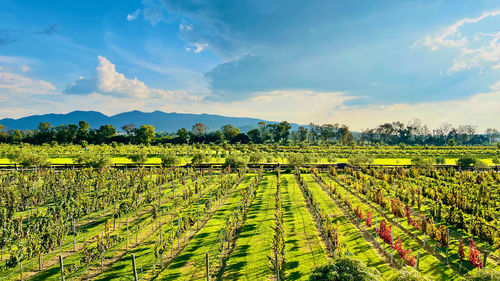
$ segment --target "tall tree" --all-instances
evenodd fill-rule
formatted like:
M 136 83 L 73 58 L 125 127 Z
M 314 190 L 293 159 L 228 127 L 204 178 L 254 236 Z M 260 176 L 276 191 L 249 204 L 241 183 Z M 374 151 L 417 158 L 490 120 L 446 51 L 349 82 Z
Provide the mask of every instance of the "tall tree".
M 202 123 L 197 123 L 193 125 L 192 130 L 193 135 L 197 137 L 202 137 L 206 132 L 206 125 Z
M 156 135 L 156 133 L 155 128 L 151 125 L 143 125 L 137 130 L 136 134 L 136 138 L 139 143 L 150 143 Z

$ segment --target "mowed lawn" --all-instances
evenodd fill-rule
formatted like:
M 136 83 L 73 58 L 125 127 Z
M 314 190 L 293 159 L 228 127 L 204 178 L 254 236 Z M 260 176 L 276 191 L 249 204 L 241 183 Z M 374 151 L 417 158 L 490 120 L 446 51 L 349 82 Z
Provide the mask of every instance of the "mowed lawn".
M 173 217 L 169 215 L 161 219 L 163 222 L 168 221 L 160 229 L 156 230 L 154 234 L 145 239 L 136 246 L 133 240 L 135 238 L 131 238 L 131 242 L 133 242 L 134 248 L 129 252 L 135 254 L 136 262 L 136 267 L 139 272 L 143 272 L 142 268 L 148 268 L 152 263 L 155 253 L 154 251 L 156 242 L 160 240 L 160 232 L 167 232 L 178 227 L 178 217 Z M 92 280 L 122 280 L 132 275 L 132 259 L 130 254 L 126 254 L 119 260 L 113 263 L 111 267 L 102 272 Z M 187 216 L 190 214 L 196 215 L 197 205 L 198 203 L 201 210 L 205 203 L 209 201 L 211 195 L 218 186 L 217 183 L 209 186 L 207 190 L 205 190 L 203 196 L 197 200 L 193 201 L 185 206 L 178 207 L 178 214 L 182 216 Z M 166 251 L 165 256 L 169 256 L 170 251 Z M 170 201 L 170 209 L 174 209 Z
M 362 261 L 369 267 L 375 267 L 380 271 L 383 278 L 385 279 L 392 275 L 393 271 L 388 264 L 386 264 L 383 258 L 378 255 L 376 251 L 369 242 L 365 240 L 361 232 L 356 228 L 336 205 L 326 192 L 316 183 L 310 174 L 302 174 L 307 183 L 314 197 L 317 201 L 320 207 L 330 216 L 334 218 L 335 223 L 339 222 L 340 226 L 340 240 L 345 246 L 349 253 Z
M 234 250 L 232 254 L 227 261 L 222 280 L 266 280 L 272 273 L 268 256 L 271 255 L 273 234 L 272 228 L 274 223 L 275 203 L 274 196 L 276 192 L 276 175 L 272 174 L 263 176 L 260 188 L 258 189 L 257 194 L 249 210 L 246 222 L 241 231 Z
M 293 174 L 286 174 L 282 176 L 282 193 L 284 216 L 285 240 L 285 256 L 286 266 L 285 275 L 287 280 L 308 280 L 310 273 L 317 267 L 327 262 L 327 253 L 322 242 L 314 220 L 307 207 L 307 204 L 296 181 Z
M 225 204 L 219 208 L 205 225 L 191 240 L 184 250 L 172 261 L 170 265 L 157 276 L 156 280 L 202 280 L 205 278 L 205 253 L 209 251 L 212 247 L 218 248 L 220 230 L 225 226 L 226 220 L 230 214 L 234 212 L 240 202 L 241 196 L 240 190 L 251 183 L 252 177 L 248 175 L 227 200 Z M 219 257 L 210 257 L 210 259 L 216 259 Z

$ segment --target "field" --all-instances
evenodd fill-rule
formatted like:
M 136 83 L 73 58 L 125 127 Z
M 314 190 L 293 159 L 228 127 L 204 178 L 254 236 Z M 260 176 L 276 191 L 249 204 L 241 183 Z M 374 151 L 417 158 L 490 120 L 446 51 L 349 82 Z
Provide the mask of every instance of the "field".
M 179 153 L 181 160 L 176 167 L 155 166 L 120 169 L 109 167 L 55 170 L 51 168 L 0 171 L 0 245 L 1 251 L 0 280 L 60 280 L 62 271 L 66 280 L 134 280 L 134 275 L 140 280 L 206 280 L 208 274 L 214 280 L 277 280 L 308 280 L 314 269 L 341 256 L 349 256 L 378 271 L 383 280 L 388 280 L 404 266 L 412 266 L 431 280 L 456 280 L 478 267 L 500 270 L 499 199 L 500 174 L 492 170 L 474 171 L 458 171 L 452 168 L 428 167 L 347 167 L 339 169 L 332 165 L 327 169 L 306 168 L 299 165 L 275 170 L 229 166 L 220 169 L 183 167 L 194 156 L 180 147 L 166 149 Z M 311 147 L 318 163 L 345 162 L 348 150 Z M 394 147 L 376 152 L 375 164 L 411 165 Z M 52 163 L 72 163 L 76 147 L 46 148 L 47 155 L 57 148 L 63 153 L 50 157 Z M 197 148 L 213 156 L 204 159 L 211 163 L 224 163 L 229 153 L 212 148 Z M 295 153 L 291 147 L 280 148 L 284 152 L 263 152 L 270 147 L 260 147 L 258 152 L 272 154 L 271 162 L 286 163 L 287 153 Z M 119 148 L 100 147 L 113 156 L 112 163 L 133 163 Z M 456 160 L 459 149 L 437 154 Z M 476 152 L 478 157 L 491 160 L 496 152 Z M 241 155 L 254 153 L 234 146 L 231 154 Z M 161 158 L 148 154 L 147 162 L 161 164 Z M 161 154 L 156 148 L 149 148 L 151 154 Z M 426 155 L 427 151 L 421 148 L 421 154 Z M 34 151 L 41 148 L 29 147 Z

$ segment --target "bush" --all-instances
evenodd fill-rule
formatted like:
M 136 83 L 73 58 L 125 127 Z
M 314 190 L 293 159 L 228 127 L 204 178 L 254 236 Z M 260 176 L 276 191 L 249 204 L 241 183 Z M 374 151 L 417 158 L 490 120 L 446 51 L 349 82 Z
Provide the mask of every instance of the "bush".
M 256 153 L 252 153 L 249 158 L 249 162 L 252 163 L 258 163 L 262 161 L 265 157 L 263 153 L 257 152 Z
M 207 156 L 205 154 L 199 153 L 197 153 L 193 155 L 191 162 L 193 164 L 200 164 L 207 161 Z
M 441 156 L 437 157 L 435 160 L 436 164 L 445 164 L 445 158 Z
M 161 161 L 164 166 L 174 166 L 179 164 L 180 163 L 180 159 L 173 153 L 171 153 L 167 154 L 161 155 Z
M 398 271 L 395 275 L 390 278 L 390 281 L 430 281 L 430 279 L 429 279 L 419 272 L 412 267 L 408 266 L 407 266 L 402 269 Z
M 369 157 L 365 155 L 355 155 L 348 159 L 348 163 L 354 166 L 359 166 L 365 164 L 370 164 L 373 162 L 373 158 Z
M 137 153 L 128 156 L 128 157 L 132 162 L 137 163 L 145 163 L 147 161 L 148 155 L 145 151 L 142 150 Z
M 102 154 L 94 154 L 87 152 L 88 153 L 79 154 L 75 160 L 76 163 L 83 164 L 87 167 L 100 168 L 104 168 L 110 166 L 112 162 L 111 159 L 108 155 Z
M 33 153 L 20 149 L 22 150 L 17 150 L 9 154 L 8 157 L 10 161 L 17 163 L 24 167 L 45 167 L 50 166 L 50 162 L 48 160 L 48 156 L 45 154 L 37 153 Z
M 476 269 L 470 272 L 466 275 L 464 279 L 467 281 L 500 281 L 500 272 L 492 269 L 486 268 L 484 269 Z
M 224 165 L 225 167 L 229 166 L 232 168 L 237 168 L 246 167 L 247 164 L 245 159 L 241 157 L 233 155 L 229 155 L 225 160 L 225 164 Z
M 349 257 L 345 257 L 343 258 L 339 258 L 328 264 L 320 266 L 313 271 L 309 279 L 311 281 L 321 280 L 336 281 L 352 280 L 363 281 L 368 280 L 372 281 L 382 280 L 378 271 L 374 268 L 368 268 L 362 261 Z
M 468 167 L 476 164 L 477 160 L 475 157 L 469 156 L 463 156 L 457 160 L 457 165 L 461 166 L 462 167 Z
M 304 158 L 302 154 L 298 153 L 291 153 L 287 155 L 287 160 L 290 165 L 295 166 L 299 166 L 304 164 Z
M 416 167 L 425 168 L 431 167 L 434 164 L 434 160 L 429 158 L 425 158 L 421 156 L 417 156 L 412 159 L 411 160 L 412 164 L 416 166 Z

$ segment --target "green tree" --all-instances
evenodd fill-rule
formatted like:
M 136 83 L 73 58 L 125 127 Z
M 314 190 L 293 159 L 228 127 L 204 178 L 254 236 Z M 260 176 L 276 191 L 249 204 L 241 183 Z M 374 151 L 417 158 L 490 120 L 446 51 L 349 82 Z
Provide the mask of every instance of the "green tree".
M 448 140 L 448 146 L 453 146 L 451 147 L 456 146 L 456 141 L 452 138 Z
M 137 130 L 136 135 L 137 141 L 140 143 L 145 143 L 147 144 L 151 142 L 156 135 L 156 133 L 155 128 L 151 125 L 143 125 Z
M 188 141 L 189 134 L 187 130 L 184 128 L 177 130 L 177 136 L 181 143 L 187 143 Z
M 77 133 L 77 137 L 76 137 L 78 142 L 81 143 L 88 140 L 88 131 L 89 127 L 90 127 L 88 123 L 84 121 L 79 121 L 79 127 Z
M 247 133 L 248 136 L 252 142 L 258 144 L 258 143 L 262 143 L 261 131 L 258 129 L 251 129 L 253 130 L 249 130 Z
M 193 135 L 197 137 L 202 137 L 206 132 L 206 126 L 202 123 L 195 123 L 197 124 L 193 125 L 192 130 Z
M 232 125 L 225 125 L 221 127 L 222 133 L 223 133 L 225 138 L 229 141 L 233 140 L 234 138 L 240 134 L 240 129 L 238 128 L 236 128 Z
M 131 136 L 134 132 L 136 128 L 136 125 L 134 124 L 129 124 L 122 126 L 121 129 L 126 132 L 128 136 Z

